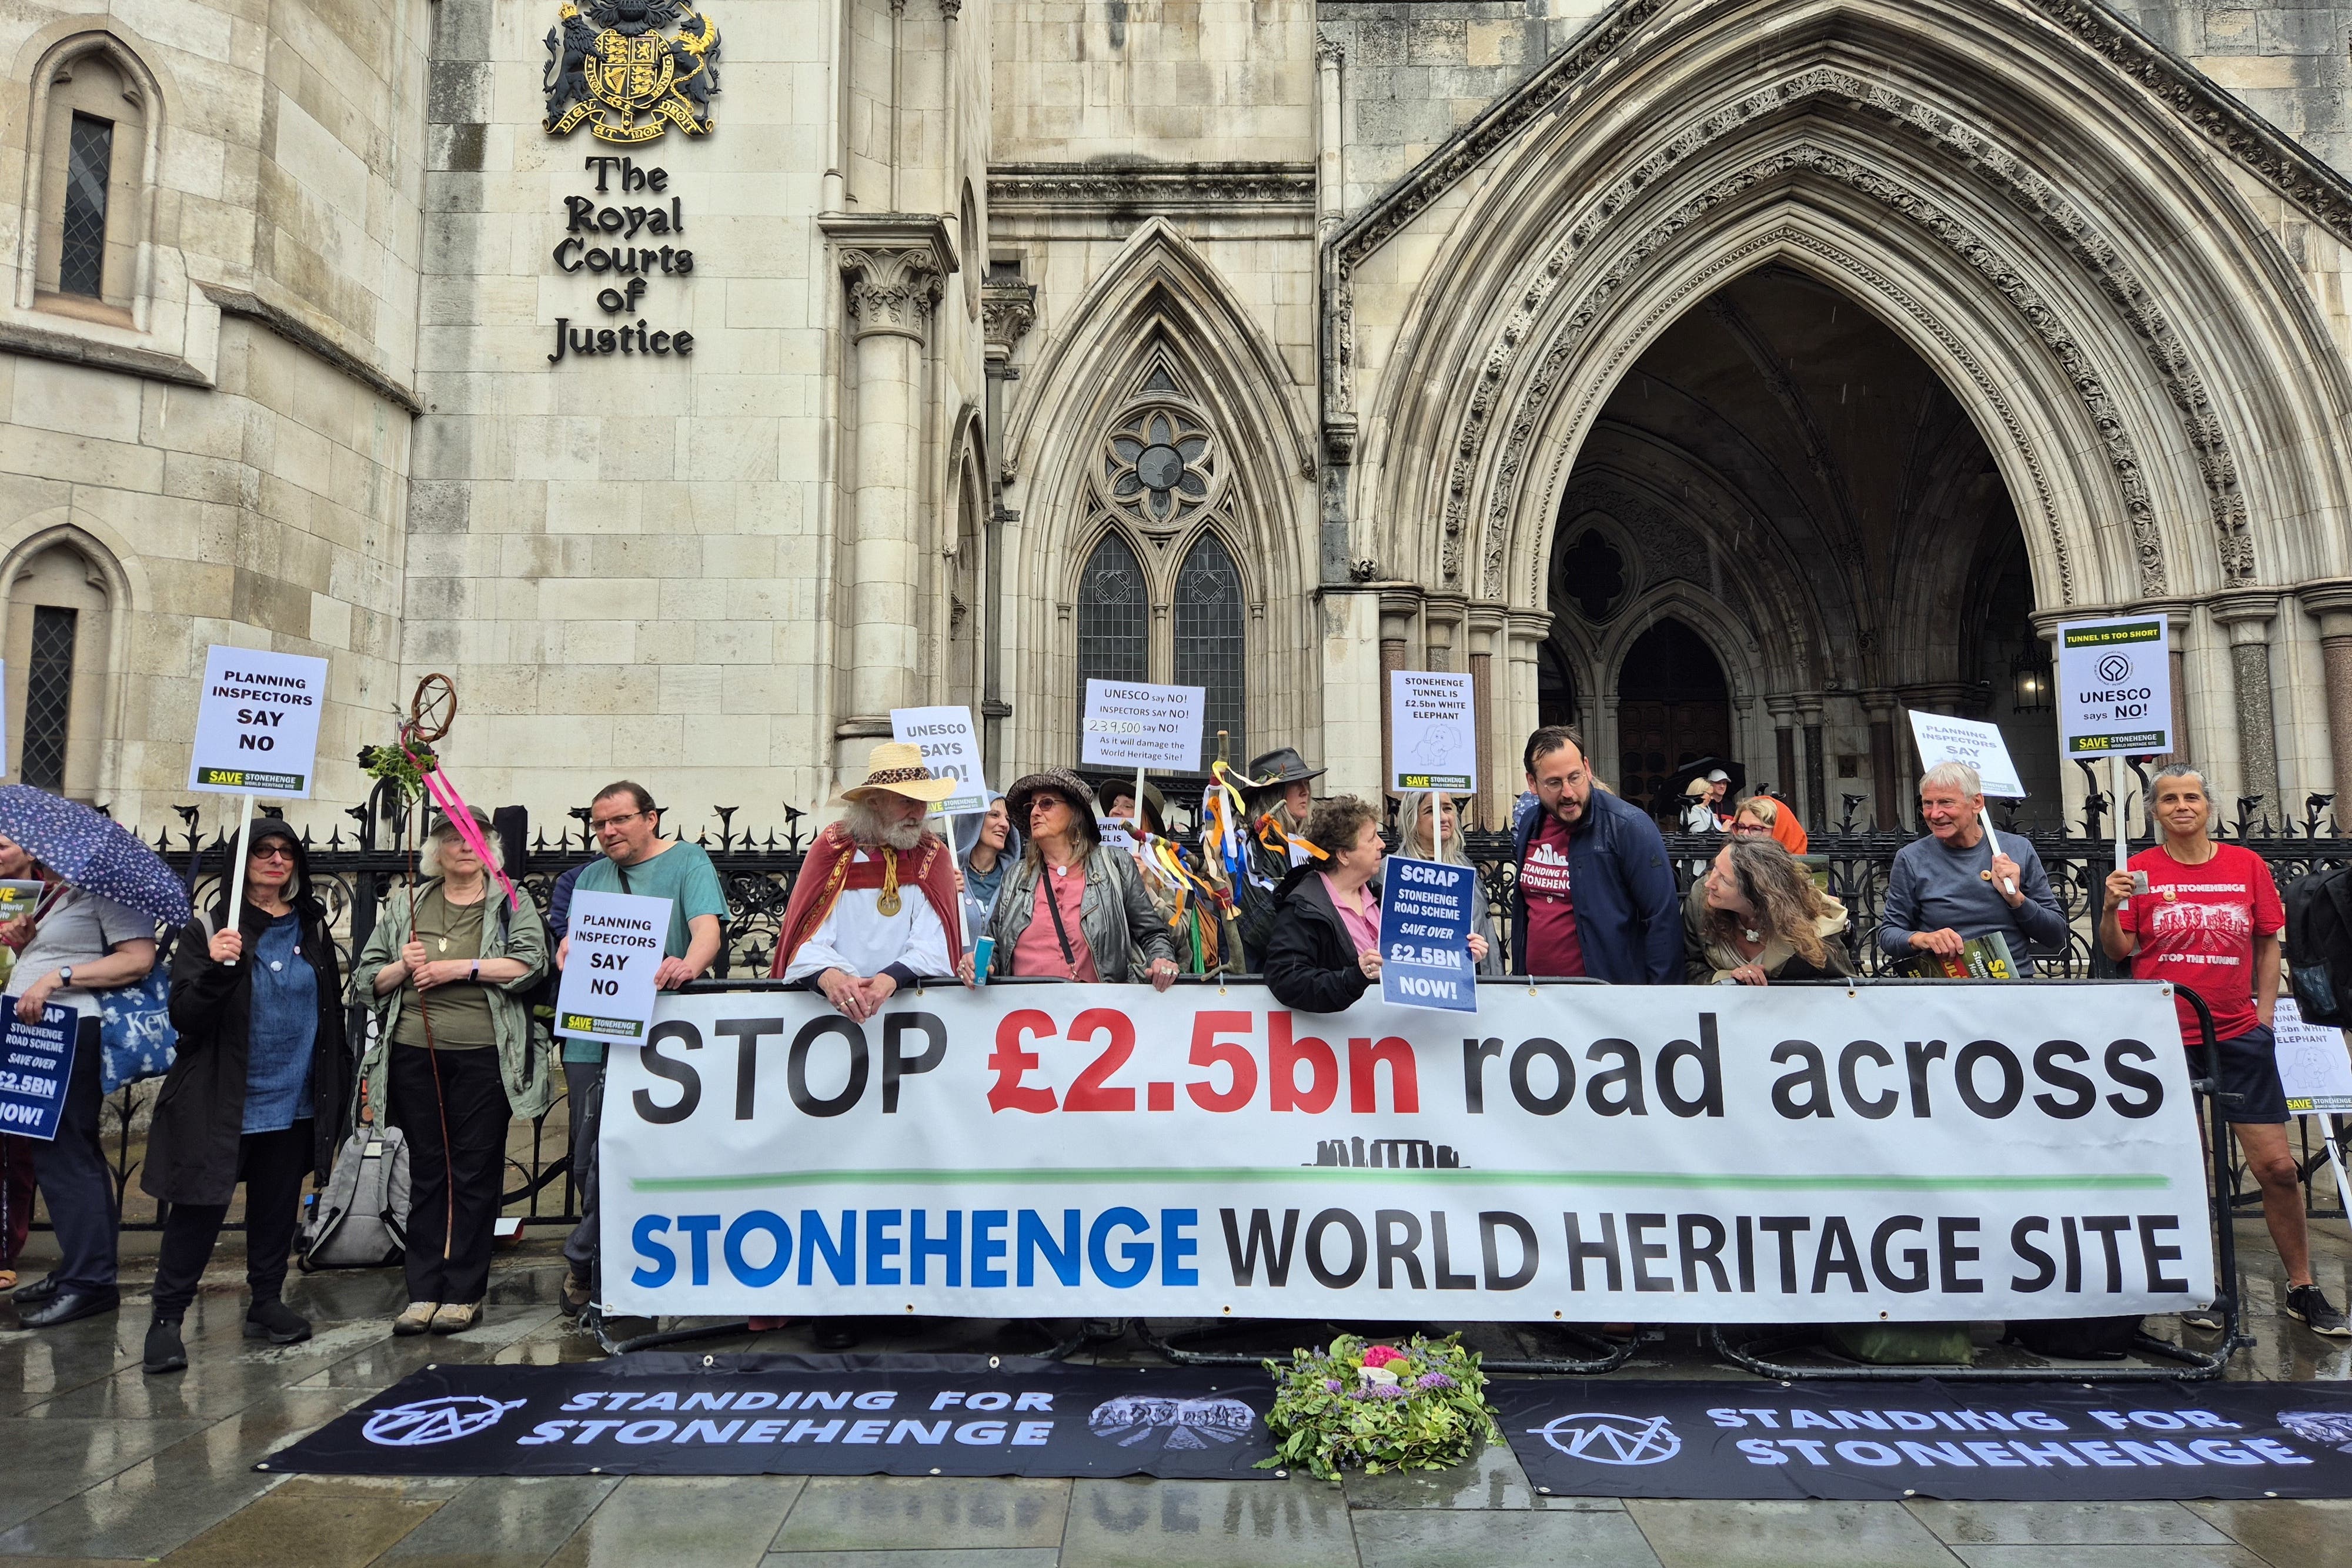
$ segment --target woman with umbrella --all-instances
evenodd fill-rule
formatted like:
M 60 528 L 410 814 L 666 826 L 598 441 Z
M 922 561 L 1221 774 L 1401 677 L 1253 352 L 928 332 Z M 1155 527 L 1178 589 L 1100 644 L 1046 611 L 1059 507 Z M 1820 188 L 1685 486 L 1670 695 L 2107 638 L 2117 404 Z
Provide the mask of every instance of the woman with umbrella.
M 243 899 L 232 923 L 226 887 L 205 918 L 189 921 L 176 939 L 170 991 L 178 1050 L 156 1103 L 142 1178 L 142 1190 L 168 1206 L 142 1363 L 147 1373 L 178 1372 L 188 1364 L 180 1328 L 239 1181 L 246 1185 L 247 1276 L 252 1296 L 243 1336 L 284 1345 L 310 1338 L 311 1325 L 281 1301 L 304 1176 L 330 1169 L 350 1091 L 341 976 L 326 909 L 311 893 L 306 852 L 293 831 L 279 818 L 259 817 L 247 835 Z
M 91 810 L 25 785 L 0 787 L 0 838 L 28 854 L 45 890 L 36 905 L 33 935 L 15 961 L 18 1019 L 37 1022 L 51 1002 L 76 1010 L 76 1047 L 57 1138 L 36 1148 L 36 1178 L 49 1211 L 62 1257 L 53 1275 L 14 1294 L 19 1323 L 27 1328 L 53 1327 L 114 1310 L 118 1303 L 116 1244 L 119 1218 L 111 1176 L 100 1144 L 102 1093 L 100 993 L 143 981 L 154 967 L 158 920 L 184 921 L 189 914 L 185 890 L 161 860 L 131 833 Z

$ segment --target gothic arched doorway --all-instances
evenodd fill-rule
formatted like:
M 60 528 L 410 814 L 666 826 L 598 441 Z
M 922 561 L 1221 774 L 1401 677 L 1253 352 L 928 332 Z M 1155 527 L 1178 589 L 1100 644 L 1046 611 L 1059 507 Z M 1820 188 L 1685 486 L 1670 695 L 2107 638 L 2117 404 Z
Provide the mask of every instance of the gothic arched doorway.
M 1629 648 L 1618 677 L 1620 748 L 1615 789 L 1624 799 L 1646 804 L 1675 766 L 1710 755 L 1727 755 L 1731 748 L 1731 722 L 1727 684 L 1720 664 L 1704 641 L 1681 621 L 1667 618 L 1643 633 Z

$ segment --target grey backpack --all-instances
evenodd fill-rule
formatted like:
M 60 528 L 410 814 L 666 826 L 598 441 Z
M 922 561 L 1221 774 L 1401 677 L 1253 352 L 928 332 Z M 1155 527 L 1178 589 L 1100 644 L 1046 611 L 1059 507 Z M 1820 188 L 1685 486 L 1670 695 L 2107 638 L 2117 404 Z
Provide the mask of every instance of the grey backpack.
M 410 1149 L 399 1127 L 363 1124 L 356 1128 L 339 1151 L 326 1187 L 319 1195 L 300 1239 L 299 1257 L 303 1270 L 383 1267 L 403 1261 L 410 1203 Z

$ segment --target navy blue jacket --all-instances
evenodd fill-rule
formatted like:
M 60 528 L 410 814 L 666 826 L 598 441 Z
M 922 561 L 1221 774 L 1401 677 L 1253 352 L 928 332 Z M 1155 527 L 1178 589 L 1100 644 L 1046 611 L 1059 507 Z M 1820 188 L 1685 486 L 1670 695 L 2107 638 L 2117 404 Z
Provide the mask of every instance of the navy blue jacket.
M 1679 896 L 1660 830 L 1644 811 L 1607 791 L 1594 788 L 1582 820 L 1571 831 L 1570 854 L 1572 904 L 1587 976 L 1612 983 L 1671 984 L 1683 978 L 1683 937 Z M 1515 860 L 1522 866 L 1542 814 L 1540 803 L 1532 793 L 1522 796 L 1514 823 Z M 1512 897 L 1512 974 L 1527 974 L 1527 915 L 1525 895 L 1515 886 Z

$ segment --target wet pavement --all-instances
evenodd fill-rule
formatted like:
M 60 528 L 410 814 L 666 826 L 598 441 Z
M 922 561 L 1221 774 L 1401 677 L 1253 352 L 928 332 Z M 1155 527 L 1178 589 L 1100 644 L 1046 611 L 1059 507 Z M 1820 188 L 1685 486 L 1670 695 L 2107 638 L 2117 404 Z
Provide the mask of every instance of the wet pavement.
M 46 1333 L 20 1332 L 0 1307 L 0 1563 L 154 1562 L 260 1568 L 725 1564 L 782 1568 L 1108 1568 L 1275 1563 L 1373 1568 L 1824 1568 L 1969 1564 L 1971 1568 L 2352 1568 L 2352 1502 L 1900 1503 L 1662 1501 L 1538 1496 L 1507 1449 L 1494 1446 L 1451 1472 L 1317 1481 L 989 1480 L 900 1478 L 599 1478 L 399 1479 L 269 1476 L 252 1465 L 426 1363 L 551 1364 L 596 1358 L 598 1346 L 561 1314 L 555 1232 L 500 1255 L 484 1322 L 466 1335 L 394 1341 L 387 1330 L 402 1297 L 397 1270 L 294 1277 L 287 1297 L 318 1326 L 311 1342 L 278 1349 L 242 1339 L 242 1260 L 225 1243 L 185 1327 L 191 1369 L 159 1378 L 140 1370 L 148 1262 L 127 1256 L 122 1312 Z M 2352 1342 L 2319 1339 L 2276 1312 L 2284 1287 L 2258 1219 L 2240 1224 L 2254 1348 L 2233 1358 L 2231 1377 L 2291 1381 L 2352 1378 Z M 1022 1324 L 923 1321 L 865 1347 L 1034 1354 L 1043 1342 Z M 1642 1344 L 1622 1376 L 1743 1376 L 1682 1329 Z M 2352 1248 L 2340 1223 L 2315 1222 L 2319 1280 L 2339 1303 L 2352 1285 Z M 1487 1325 L 1471 1336 L 1489 1354 L 1557 1352 L 1557 1343 Z M 698 1342 L 700 1350 L 810 1350 L 804 1332 Z M 1132 1333 L 1081 1351 L 1079 1358 L 1127 1364 L 1157 1359 Z M 28 1281 L 45 1270 L 43 1236 L 24 1263 Z

